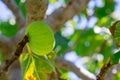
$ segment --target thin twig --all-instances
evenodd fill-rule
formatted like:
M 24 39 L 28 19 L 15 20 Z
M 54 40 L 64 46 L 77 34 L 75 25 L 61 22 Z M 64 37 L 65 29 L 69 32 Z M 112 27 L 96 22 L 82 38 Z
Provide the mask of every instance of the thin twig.
M 97 80 L 104 80 L 104 77 L 107 72 L 114 64 L 113 65 L 110 61 L 110 58 L 103 66 L 100 71 L 100 73 L 96 76 L 97 78 Z
M 28 41 L 28 37 L 26 35 L 21 42 L 17 44 L 19 45 L 16 46 L 17 48 L 13 56 L 8 60 L 6 62 L 2 68 L 0 70 L 0 74 L 2 74 L 2 73 L 7 71 L 8 69 L 12 64 L 13 63 L 17 60 L 22 52 L 23 49 L 25 45 Z

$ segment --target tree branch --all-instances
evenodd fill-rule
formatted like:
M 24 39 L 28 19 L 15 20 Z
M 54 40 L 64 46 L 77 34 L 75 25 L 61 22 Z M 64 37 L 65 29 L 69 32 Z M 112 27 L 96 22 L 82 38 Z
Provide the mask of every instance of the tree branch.
M 97 76 L 97 80 L 104 80 L 104 77 L 107 72 L 114 64 L 113 65 L 110 61 L 110 58 L 102 67 L 99 74 Z
M 64 69 L 74 72 L 76 75 L 84 80 L 95 80 L 96 78 L 96 76 L 95 76 L 91 73 L 87 71 L 87 75 L 82 69 L 83 68 L 79 68 L 75 66 L 72 62 L 66 60 L 61 57 L 57 57 L 55 61 L 57 69 L 58 68 L 59 69 L 63 68 L 61 69 Z
M 24 27 L 25 27 L 26 21 L 25 21 L 21 12 L 19 8 L 14 1 L 15 0 L 2 0 L 12 12 L 15 17 L 16 17 L 16 21 L 19 28 L 20 29 Z
M 33 0 L 26 0 L 26 4 L 27 16 L 27 24 L 28 24 L 35 21 L 42 21 L 44 19 L 45 15 L 48 5 L 48 0 L 35 0 L 37 1 Z
M 1 73 L 6 72 L 11 65 L 13 63 L 17 60 L 22 52 L 23 49 L 25 45 L 28 41 L 28 37 L 26 35 L 23 40 L 19 43 L 18 42 L 17 48 L 13 56 L 8 60 L 6 60 L 6 62 L 2 68 L 0 70 L 0 74 L 3 74 Z
M 119 63 L 119 59 L 120 51 L 119 51 L 114 54 L 109 58 L 108 59 L 106 63 L 105 62 L 101 69 L 98 75 L 97 76 L 97 80 L 104 80 L 104 77 L 108 70 L 114 65 Z
M 61 7 L 54 11 L 51 15 L 47 16 L 46 21 L 51 27 L 53 30 L 55 32 L 61 28 L 64 24 L 64 23 L 70 19 L 75 15 L 79 13 L 85 8 L 89 1 L 90 0 L 70 0 L 66 6 L 67 7 Z

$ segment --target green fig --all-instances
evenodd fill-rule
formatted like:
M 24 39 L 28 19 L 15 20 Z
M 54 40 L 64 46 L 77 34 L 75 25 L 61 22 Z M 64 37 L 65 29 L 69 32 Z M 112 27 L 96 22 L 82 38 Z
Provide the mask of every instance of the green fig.
M 47 23 L 39 21 L 35 21 L 37 22 L 33 22 L 27 26 L 26 33 L 27 37 L 28 35 L 28 41 L 29 39 L 28 44 L 29 46 L 32 51 L 36 54 L 40 55 L 44 55 L 50 53 L 54 47 L 55 43 L 54 34 L 50 27 Z

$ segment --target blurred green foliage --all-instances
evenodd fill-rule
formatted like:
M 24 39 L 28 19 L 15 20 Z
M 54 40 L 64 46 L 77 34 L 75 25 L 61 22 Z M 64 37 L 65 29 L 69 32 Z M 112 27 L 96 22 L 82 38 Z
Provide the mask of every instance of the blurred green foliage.
M 3 35 L 8 37 L 12 37 L 13 36 L 17 33 L 18 29 L 17 25 L 15 24 L 16 25 L 12 25 L 8 22 L 1 22 L 0 26 L 0 30 L 2 34 Z
M 55 35 L 56 44 L 55 49 L 58 55 L 62 55 L 67 48 L 68 48 L 68 44 L 69 40 L 63 36 L 62 36 L 60 31 L 58 31 Z
M 103 36 L 95 34 L 93 30 L 94 29 L 87 29 L 89 30 L 82 31 L 82 32 L 77 34 L 79 38 L 78 39 L 76 46 L 74 46 L 74 49 L 78 55 L 84 56 L 87 55 L 97 52 L 99 52 L 100 49 L 103 42 L 104 41 Z
M 20 9 L 23 14 L 24 17 L 26 17 L 26 11 L 25 6 L 25 2 L 21 2 L 25 0 L 15 0 L 16 3 Z
M 108 16 L 114 11 L 115 5 L 114 7 L 115 3 L 114 0 L 102 0 L 104 5 L 103 7 L 95 7 L 95 16 L 99 19 L 104 18 L 102 17 Z

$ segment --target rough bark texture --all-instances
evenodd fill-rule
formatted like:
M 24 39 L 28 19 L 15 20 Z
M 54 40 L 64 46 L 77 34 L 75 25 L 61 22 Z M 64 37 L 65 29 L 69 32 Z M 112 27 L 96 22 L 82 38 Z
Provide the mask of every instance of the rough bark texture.
M 34 21 L 40 21 L 44 20 L 45 15 L 48 5 L 48 0 L 35 0 L 37 1 L 33 0 L 27 0 L 26 3 L 27 17 L 27 24 L 28 24 Z

